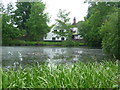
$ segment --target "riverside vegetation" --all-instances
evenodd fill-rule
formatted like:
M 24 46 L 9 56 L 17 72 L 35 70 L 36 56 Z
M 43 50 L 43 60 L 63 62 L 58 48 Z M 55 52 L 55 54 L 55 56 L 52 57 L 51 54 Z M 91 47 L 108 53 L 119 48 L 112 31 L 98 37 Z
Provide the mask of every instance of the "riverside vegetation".
M 81 43 L 76 41 L 72 41 L 68 42 L 69 41 L 57 42 L 51 42 L 45 41 L 47 42 L 43 41 L 29 41 L 18 40 L 14 40 L 4 43 L 4 46 L 82 46 L 86 44 L 82 42 Z
M 117 63 L 110 61 L 105 61 L 98 63 L 92 62 L 94 63 L 89 62 L 85 64 L 86 63 L 80 62 L 70 65 L 58 65 L 54 67 L 48 67 L 47 64 L 43 65 L 38 64 L 33 67 L 28 67 L 24 68 L 20 67 L 20 68 L 16 70 L 12 69 L 8 70 L 7 71 L 3 70 L 2 77 L 2 87 L 5 88 L 116 88 L 118 87 L 118 83 L 120 83 L 118 79 L 118 63 Z

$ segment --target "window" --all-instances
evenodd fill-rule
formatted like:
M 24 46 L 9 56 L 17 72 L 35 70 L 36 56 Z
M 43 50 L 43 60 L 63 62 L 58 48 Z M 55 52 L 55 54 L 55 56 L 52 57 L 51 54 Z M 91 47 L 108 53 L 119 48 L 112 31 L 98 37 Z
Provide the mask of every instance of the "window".
M 63 36 L 61 39 L 61 40 L 65 40 Z
M 55 41 L 55 37 L 52 37 L 52 40 Z
M 54 30 L 54 32 L 57 32 L 57 30 Z
M 57 39 L 59 39 L 59 36 L 56 36 Z
M 60 30 L 60 32 L 63 32 L 63 30 Z

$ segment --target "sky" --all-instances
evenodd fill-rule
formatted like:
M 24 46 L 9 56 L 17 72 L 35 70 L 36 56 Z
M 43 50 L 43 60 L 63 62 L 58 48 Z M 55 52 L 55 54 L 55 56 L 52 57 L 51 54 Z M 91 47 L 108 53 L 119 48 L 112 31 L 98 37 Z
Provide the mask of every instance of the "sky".
M 45 4 L 46 2 L 46 12 L 48 12 L 50 17 L 51 17 L 49 25 L 51 25 L 55 23 L 55 19 L 57 19 L 57 16 L 59 9 L 66 10 L 67 12 L 71 12 L 70 13 L 69 17 L 71 18 L 70 22 L 72 23 L 73 22 L 73 18 L 76 17 L 76 21 L 78 22 L 79 21 L 84 20 L 84 18 L 87 14 L 87 12 L 89 4 L 83 2 L 86 0 L 42 0 Z M 18 0 L 3 0 L 2 2 L 6 5 L 8 2 L 15 2 Z

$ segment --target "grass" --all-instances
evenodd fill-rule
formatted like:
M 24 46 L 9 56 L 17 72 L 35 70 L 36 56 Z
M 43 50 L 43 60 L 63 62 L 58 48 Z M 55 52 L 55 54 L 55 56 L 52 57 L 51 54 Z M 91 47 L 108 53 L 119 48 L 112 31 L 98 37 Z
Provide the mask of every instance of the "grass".
M 51 68 L 53 67 L 48 67 L 47 64 L 43 65 L 38 64 L 33 67 L 31 67 L 21 68 L 17 70 L 11 69 L 7 71 L 3 71 L 2 78 L 3 78 L 2 85 L 3 88 L 117 88 L 118 86 L 118 64 L 115 63 L 111 61 L 103 61 L 105 62 L 97 63 L 89 63 L 85 64 L 81 62 L 76 63 L 72 65 L 56 65 L 58 66 Z
M 0 89 L 2 89 L 2 68 L 0 66 Z
M 62 42 L 51 42 L 37 41 L 30 41 L 16 40 L 12 40 L 10 41 L 4 42 L 3 45 L 6 46 L 67 46 L 66 41 Z M 71 43 L 73 44 L 72 47 L 73 45 L 76 46 L 84 45 L 84 43 L 76 42 L 75 42 L 75 41 Z M 69 44 L 68 43 L 68 45 L 69 45 Z M 71 44 L 70 43 L 70 45 L 71 45 Z

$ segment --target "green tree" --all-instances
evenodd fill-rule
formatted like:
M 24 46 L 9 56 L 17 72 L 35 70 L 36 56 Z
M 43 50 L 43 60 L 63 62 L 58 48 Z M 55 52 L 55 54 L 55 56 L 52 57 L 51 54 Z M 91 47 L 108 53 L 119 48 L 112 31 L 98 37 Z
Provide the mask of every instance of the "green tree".
M 49 21 L 48 16 L 48 14 L 44 12 L 45 8 L 45 4 L 41 2 L 36 2 L 32 3 L 30 18 L 27 20 L 26 24 L 28 28 L 29 31 L 28 32 L 29 40 L 42 40 L 46 33 L 50 31 L 49 30 L 47 23 Z
M 26 37 L 28 34 L 29 30 L 27 26 L 25 24 L 27 20 L 28 19 L 29 19 L 30 14 L 31 10 L 30 12 L 31 8 L 31 3 L 29 2 L 16 2 L 16 7 L 18 8 L 14 11 L 14 15 L 11 16 L 14 18 L 14 22 L 16 26 L 17 24 L 17 28 L 19 28 L 21 30 L 26 30 Z
M 93 2 L 95 3 L 90 3 L 91 5 L 88 10 L 88 13 L 86 17 L 85 16 L 85 21 L 83 21 L 79 22 L 78 28 L 79 28 L 80 33 L 84 38 L 88 45 L 94 46 L 94 44 L 98 45 L 96 46 L 100 45 L 100 43 L 102 44 L 102 48 L 104 52 L 112 56 L 115 56 L 116 58 L 120 58 L 120 51 L 119 53 L 120 47 L 120 38 L 119 34 L 120 34 L 118 29 L 120 24 L 118 20 L 119 16 L 118 13 L 120 13 L 119 9 L 118 8 L 118 7 L 120 3 L 112 2 L 96 2 L 98 3 Z M 96 42 L 97 42 L 99 43 L 95 43 Z
M 112 12 L 114 12 L 114 7 L 115 7 L 117 6 L 112 4 L 114 3 L 100 2 L 98 2 L 94 3 L 96 2 L 91 2 L 90 4 L 90 8 L 89 6 L 87 17 L 85 19 L 84 23 L 81 24 L 84 24 L 84 28 L 82 25 L 83 28 L 82 29 L 80 25 L 79 28 L 80 33 L 84 33 L 85 34 L 84 37 L 86 41 L 87 44 L 91 46 L 101 46 L 102 38 L 99 32 L 101 27 L 103 23 L 106 19 L 106 16 Z M 85 32 L 84 30 L 85 28 Z
M 79 33 L 83 38 L 84 36 L 84 40 L 88 46 L 89 44 L 91 35 L 90 34 L 90 30 L 88 30 L 92 27 L 91 26 L 88 20 L 84 21 L 82 21 L 78 22 L 78 27 Z
M 56 21 L 55 29 L 61 30 L 57 32 L 53 32 L 55 33 L 62 37 L 65 37 L 63 36 L 67 37 L 67 40 L 71 40 L 72 36 L 71 28 L 74 27 L 70 24 L 69 20 L 70 22 L 70 20 L 69 16 L 70 12 L 68 12 L 65 10 L 63 10 L 59 9 L 59 12 L 57 16 L 58 16 L 58 20 L 57 18 Z
M 3 14 L 2 19 L 2 38 L 4 43 L 4 40 L 11 40 L 12 38 L 12 40 L 17 38 L 17 36 L 18 38 L 20 33 L 19 29 L 18 29 L 15 27 L 13 25 L 10 21 L 11 17 L 6 14 Z
M 0 3 L 0 14 L 4 13 L 5 9 L 3 3 Z
M 4 10 L 6 11 L 2 13 L 2 38 L 3 46 L 6 42 L 7 43 L 11 42 L 9 41 L 12 40 L 16 39 L 22 35 L 22 34 L 19 30 L 19 29 L 14 26 L 13 21 L 11 16 L 13 13 L 12 14 L 13 8 L 12 4 L 8 4 L 7 10 Z M 4 8 L 4 7 L 3 6 L 3 8 Z M 8 11 L 8 9 L 9 9 L 9 10 Z
M 119 50 L 120 48 L 119 44 L 120 40 L 120 37 L 118 33 L 118 28 L 119 30 L 118 25 L 118 9 L 114 10 L 117 11 L 107 16 L 107 19 L 102 26 L 100 30 L 100 32 L 103 38 L 102 41 L 102 47 L 104 52 L 112 56 L 115 56 L 116 58 L 120 58 L 120 54 Z
M 2 45 L 2 17 L 3 7 L 4 7 L 2 3 L 0 3 L 0 45 Z
M 13 14 L 14 9 L 13 4 L 14 3 L 8 3 L 7 5 L 6 12 L 8 15 Z

